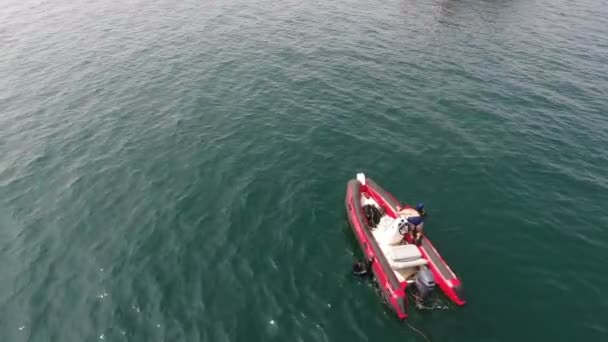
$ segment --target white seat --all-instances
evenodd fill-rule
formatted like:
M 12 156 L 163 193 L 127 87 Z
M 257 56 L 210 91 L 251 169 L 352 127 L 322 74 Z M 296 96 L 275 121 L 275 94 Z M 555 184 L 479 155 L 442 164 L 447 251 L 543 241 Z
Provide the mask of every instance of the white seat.
M 422 266 L 428 264 L 428 260 L 422 258 L 410 261 L 402 262 L 389 261 L 389 262 L 391 266 L 394 270 L 398 270 L 415 267 Z
M 392 245 L 397 245 L 402 243 L 403 237 L 399 232 L 399 228 L 400 222 L 385 215 L 381 220 L 379 224 L 377 229 L 381 244 Z M 405 220 L 403 218 L 401 224 L 405 224 Z
M 391 256 L 394 261 L 409 261 L 421 258 L 421 253 L 417 246 L 410 244 L 400 245 L 391 247 Z
M 429 262 L 425 259 L 423 259 L 420 251 L 417 246 L 413 245 L 400 245 L 398 246 L 391 246 L 389 253 L 389 263 L 393 269 L 401 269 L 425 265 Z

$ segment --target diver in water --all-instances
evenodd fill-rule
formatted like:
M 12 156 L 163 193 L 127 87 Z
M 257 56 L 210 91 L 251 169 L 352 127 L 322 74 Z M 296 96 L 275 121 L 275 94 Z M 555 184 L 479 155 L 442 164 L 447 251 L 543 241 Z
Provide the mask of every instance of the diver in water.
M 353 266 L 353 274 L 360 276 L 370 275 L 371 271 L 371 267 L 374 260 L 374 258 L 371 258 L 366 262 L 357 261 Z

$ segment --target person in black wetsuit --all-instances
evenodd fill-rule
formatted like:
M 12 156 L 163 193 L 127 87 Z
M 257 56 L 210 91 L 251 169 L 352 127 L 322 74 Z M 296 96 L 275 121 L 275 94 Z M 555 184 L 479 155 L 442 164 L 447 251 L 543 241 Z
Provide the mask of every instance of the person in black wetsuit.
M 353 266 L 353 274 L 361 276 L 363 276 L 367 275 L 371 273 L 371 267 L 374 260 L 374 258 L 370 258 L 366 263 L 360 261 L 355 263 Z

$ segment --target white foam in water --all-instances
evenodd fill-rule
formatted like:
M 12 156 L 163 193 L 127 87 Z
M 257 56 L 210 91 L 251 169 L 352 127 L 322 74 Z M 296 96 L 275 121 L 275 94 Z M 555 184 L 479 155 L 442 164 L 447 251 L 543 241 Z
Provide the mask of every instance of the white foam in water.
M 268 322 L 267 328 L 266 329 L 267 333 L 271 336 L 276 336 L 277 333 L 279 328 L 275 320 L 271 319 Z

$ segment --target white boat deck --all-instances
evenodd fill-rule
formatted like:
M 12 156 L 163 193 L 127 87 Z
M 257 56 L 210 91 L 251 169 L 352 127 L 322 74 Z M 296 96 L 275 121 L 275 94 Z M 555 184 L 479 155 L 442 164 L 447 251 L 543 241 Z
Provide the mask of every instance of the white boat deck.
M 403 240 L 403 236 L 399 232 L 399 225 L 396 220 L 384 214 L 376 227 L 372 229 L 372 233 L 386 259 L 389 263 L 399 281 L 403 283 L 417 273 L 419 266 L 425 265 L 428 261 L 423 258 L 417 246 L 408 244 Z M 371 204 L 378 207 L 377 203 L 373 199 L 369 199 L 362 196 L 361 201 L 362 205 Z

